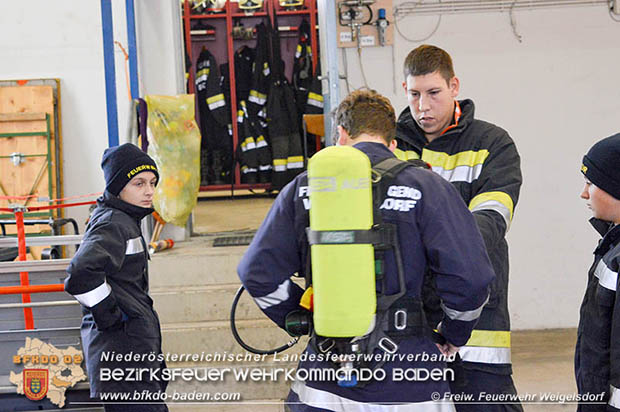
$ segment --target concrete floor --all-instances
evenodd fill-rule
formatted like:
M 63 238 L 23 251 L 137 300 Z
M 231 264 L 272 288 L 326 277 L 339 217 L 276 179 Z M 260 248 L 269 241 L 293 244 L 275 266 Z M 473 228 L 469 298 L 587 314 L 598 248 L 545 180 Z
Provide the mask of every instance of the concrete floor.
M 562 394 L 576 394 L 573 369 L 573 358 L 576 333 L 574 329 L 558 330 L 514 331 L 512 335 L 514 379 L 518 392 L 532 397 L 534 401 L 524 405 L 524 410 L 528 412 L 563 411 L 576 411 L 576 405 L 568 402 L 540 403 L 538 400 L 541 393 Z M 212 235 L 238 231 L 249 231 L 257 229 L 273 202 L 273 198 L 265 197 L 252 197 L 246 198 L 200 200 L 194 212 L 194 231 L 203 235 Z M 231 409 L 213 406 L 206 409 L 189 406 L 175 405 L 174 410 L 228 410 L 268 412 L 282 410 L 276 405 L 237 405 Z

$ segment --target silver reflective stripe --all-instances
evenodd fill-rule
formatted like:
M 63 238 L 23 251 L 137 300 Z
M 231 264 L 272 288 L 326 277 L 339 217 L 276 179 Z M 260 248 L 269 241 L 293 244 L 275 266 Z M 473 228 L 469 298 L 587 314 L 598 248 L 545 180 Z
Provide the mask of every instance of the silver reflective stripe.
M 471 183 L 478 178 L 482 170 L 483 164 L 476 164 L 478 165 L 470 166 L 465 165 L 461 166 L 458 166 L 453 169 L 449 169 L 447 170 L 442 167 L 438 166 L 433 166 L 432 169 L 433 171 L 441 176 L 446 180 L 450 182 L 466 182 Z
M 617 287 L 618 277 L 618 273 L 614 272 L 610 269 L 607 266 L 601 258 L 595 270 L 594 274 L 599 280 L 599 285 L 603 287 L 612 291 L 616 291 Z
M 303 168 L 303 162 L 290 162 L 286 164 L 288 169 Z
M 259 140 L 256 144 L 256 148 L 266 147 L 267 146 L 267 142 L 263 139 L 261 140 Z
M 144 251 L 143 245 L 140 237 L 136 238 L 127 240 L 126 245 L 126 250 L 125 254 L 128 255 L 139 253 Z
M 511 364 L 511 355 L 510 348 L 482 347 L 464 346 L 459 349 L 459 354 L 463 361 L 496 364 Z
M 483 202 L 471 209 L 471 212 L 479 211 L 484 210 L 493 210 L 499 213 L 504 219 L 506 223 L 506 231 L 510 226 L 510 220 L 511 214 L 509 209 L 503 204 L 497 201 L 493 200 L 490 200 Z
M 259 170 L 261 171 L 265 171 L 273 169 L 271 165 L 262 165 L 264 166 L 259 166 Z
M 453 320 L 464 321 L 471 321 L 475 320 L 479 318 L 484 307 L 488 302 L 489 296 L 481 306 L 476 309 L 468 311 L 460 311 L 449 308 L 442 303 L 441 302 L 441 307 L 444 312 L 449 318 Z
M 210 110 L 214 110 L 220 107 L 221 107 L 225 106 L 226 102 L 222 99 L 214 102 L 208 105 L 208 106 Z
M 289 286 L 291 282 L 290 280 L 286 280 L 286 281 L 279 285 L 277 289 L 273 292 L 265 296 L 255 298 L 256 302 L 261 309 L 266 309 L 272 306 L 278 305 L 289 298 Z
M 319 108 L 323 108 L 325 103 L 318 100 L 309 98 L 307 101 L 307 104 L 312 105 Z
M 359 402 L 325 391 L 306 386 L 304 381 L 295 380 L 290 389 L 297 394 L 301 403 L 317 408 L 327 408 L 331 411 L 338 412 L 454 412 L 455 410 L 453 403 L 449 401 L 431 401 L 412 403 L 385 405 Z M 378 398 L 377 402 L 382 402 Z
M 612 385 L 610 385 L 610 398 L 608 404 L 613 407 L 619 409 L 620 409 L 620 389 L 617 388 Z
M 88 292 L 74 296 L 81 304 L 85 306 L 90 308 L 96 305 L 107 297 L 111 292 L 111 287 L 104 280 L 104 283 L 92 290 Z
M 286 171 L 286 165 L 275 165 L 274 167 L 275 171 Z

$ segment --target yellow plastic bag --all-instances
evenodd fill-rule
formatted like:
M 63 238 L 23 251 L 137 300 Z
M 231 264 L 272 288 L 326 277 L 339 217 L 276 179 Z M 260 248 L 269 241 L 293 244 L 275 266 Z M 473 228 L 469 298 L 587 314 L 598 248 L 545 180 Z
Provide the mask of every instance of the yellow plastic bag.
M 177 96 L 146 96 L 148 110 L 147 133 L 149 144 L 148 153 L 155 161 L 159 169 L 160 179 L 154 195 L 154 207 L 164 220 L 181 227 L 185 225 L 190 214 L 196 204 L 200 180 L 200 144 L 201 136 L 196 124 L 194 110 L 195 104 L 194 95 L 179 95 Z

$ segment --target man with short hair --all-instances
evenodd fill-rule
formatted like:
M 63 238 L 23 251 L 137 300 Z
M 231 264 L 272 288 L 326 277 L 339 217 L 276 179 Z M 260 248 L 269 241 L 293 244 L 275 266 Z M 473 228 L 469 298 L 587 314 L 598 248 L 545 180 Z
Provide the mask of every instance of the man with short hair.
M 510 320 L 508 310 L 508 248 L 505 235 L 509 228 L 517 201 L 522 180 L 519 155 L 514 143 L 506 131 L 496 125 L 474 118 L 474 103 L 470 100 L 456 100 L 461 83 L 455 75 L 451 57 L 446 51 L 432 45 L 422 45 L 410 52 L 405 61 L 403 86 L 407 94 L 408 106 L 399 116 L 396 135 L 400 150 L 395 154 L 402 159 L 421 159 L 429 163 L 435 172 L 454 185 L 473 214 L 483 238 L 496 275 L 492 285 L 490 298 L 470 339 L 459 352 L 464 363 L 465 379 L 460 385 L 456 381 L 452 386 L 453 391 L 473 394 L 476 403 L 480 393 L 517 394 L 511 376 L 512 372 L 510 354 Z M 429 281 L 425 286 L 424 298 L 429 320 L 435 324 L 441 320 L 439 301 L 433 293 L 434 283 Z M 472 411 L 522 411 L 521 405 L 516 404 L 497 405 L 461 404 L 456 406 L 459 412 Z
M 364 410 L 382 412 L 442 412 L 455 411 L 452 402 L 444 397 L 449 391 L 448 379 L 415 379 L 411 373 L 404 379 L 399 379 L 399 371 L 445 371 L 446 361 L 436 356 L 454 354 L 457 347 L 466 342 L 488 297 L 488 287 L 494 276 L 483 242 L 472 216 L 463 203 L 454 187 L 430 171 L 397 161 L 392 152 L 395 148 L 395 114 L 389 100 L 373 91 L 361 90 L 352 93 L 340 103 L 335 116 L 339 145 L 351 146 L 363 152 L 375 167 L 389 159 L 403 168 L 392 177 L 383 174 L 383 184 L 374 189 L 381 221 L 394 226 L 398 242 L 392 243 L 395 249 L 385 249 L 383 275 L 377 274 L 377 303 L 376 326 L 372 331 L 349 342 L 364 348 L 363 353 L 373 356 L 362 368 L 386 373 L 383 380 L 372 379 L 363 385 L 344 386 L 333 380 L 319 378 L 294 381 L 286 405 L 289 411 L 300 412 L 336 411 L 349 412 Z M 312 280 L 309 270 L 310 248 L 305 229 L 309 226 L 309 208 L 319 207 L 308 202 L 308 176 L 304 171 L 281 191 L 238 266 L 238 273 L 244 286 L 265 314 L 283 328 L 287 314 L 300 310 L 300 300 L 304 291 L 290 279 L 295 272 Z M 439 329 L 446 341 L 436 345 L 424 318 L 420 296 L 427 265 L 436 274 L 438 295 L 442 300 L 443 318 Z M 343 353 L 320 344 L 325 337 L 313 337 L 297 369 L 306 371 L 329 370 L 339 366 L 326 359 Z M 383 308 L 380 294 L 394 296 L 401 290 L 400 273 L 403 279 L 403 295 Z M 384 336 L 393 346 L 378 345 L 373 336 Z M 415 200 L 406 201 L 407 193 L 415 193 Z M 388 354 L 388 360 L 383 364 L 376 359 Z M 336 292 L 345 296 L 347 288 Z M 339 253 L 346 253 L 346 244 Z M 353 209 L 364 205 L 352 204 Z M 392 207 L 397 204 L 408 207 Z

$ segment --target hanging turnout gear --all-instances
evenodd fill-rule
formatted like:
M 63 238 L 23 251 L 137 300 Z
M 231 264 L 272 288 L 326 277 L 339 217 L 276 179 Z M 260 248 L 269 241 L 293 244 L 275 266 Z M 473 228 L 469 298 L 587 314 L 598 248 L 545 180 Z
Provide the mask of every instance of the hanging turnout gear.
M 308 93 L 313 81 L 312 50 L 310 43 L 310 26 L 307 20 L 304 19 L 299 27 L 299 39 L 296 49 L 293 67 L 293 74 L 292 81 L 296 94 L 296 98 L 297 110 L 300 116 L 299 123 L 301 126 L 301 115 L 305 112 L 305 108 L 308 97 Z
M 255 183 L 257 182 L 266 183 L 270 181 L 271 163 L 271 157 L 267 141 L 262 131 L 262 128 L 259 123 L 251 118 L 248 112 L 246 102 L 242 99 L 239 103 L 239 107 L 237 119 L 239 142 L 237 150 L 237 158 L 240 164 L 241 172 L 241 178 L 243 183 Z
M 264 127 L 266 127 L 266 114 L 264 110 L 267 100 L 271 77 L 269 61 L 269 41 L 268 27 L 263 23 L 256 25 L 256 32 L 257 40 L 255 58 L 252 71 L 252 79 L 251 88 L 248 99 L 248 108 L 250 115 L 259 117 Z
M 267 127 L 272 149 L 273 163 L 272 184 L 274 189 L 279 190 L 304 169 L 304 161 L 296 107 L 294 93 L 283 72 L 284 65 L 281 59 L 277 20 L 274 16 L 274 27 L 268 29 L 271 46 L 271 82 L 267 102 Z
M 196 74 L 195 79 L 196 93 L 200 117 L 200 127 L 202 139 L 201 144 L 201 182 L 206 183 L 222 183 L 230 181 L 231 176 L 232 152 L 232 142 L 228 129 L 230 115 L 222 89 L 222 81 L 215 58 L 205 47 L 201 52 L 196 64 Z

